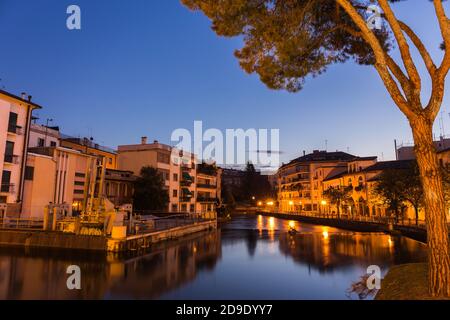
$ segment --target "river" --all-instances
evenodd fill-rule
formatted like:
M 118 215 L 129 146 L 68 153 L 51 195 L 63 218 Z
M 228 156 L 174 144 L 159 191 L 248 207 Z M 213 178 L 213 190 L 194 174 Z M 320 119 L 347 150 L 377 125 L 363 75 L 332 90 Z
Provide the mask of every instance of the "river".
M 329 227 L 311 225 L 263 216 L 236 216 L 217 231 L 194 235 L 182 240 L 157 246 L 148 253 L 140 256 L 120 258 L 99 254 L 93 255 L 4 249 L 0 249 L 0 299 L 271 299 L 372 299 L 373 295 L 363 291 L 355 292 L 349 289 L 366 274 L 369 265 L 378 265 L 384 275 L 392 265 L 413 262 L 422 262 L 426 260 L 427 250 L 425 244 L 403 237 L 395 237 L 380 233 L 356 233 Z M 81 272 L 81 290 L 68 290 L 66 283 L 68 276 L 66 272 L 69 265 L 79 265 Z M 287 232 L 291 223 L 299 233 L 291 236 Z

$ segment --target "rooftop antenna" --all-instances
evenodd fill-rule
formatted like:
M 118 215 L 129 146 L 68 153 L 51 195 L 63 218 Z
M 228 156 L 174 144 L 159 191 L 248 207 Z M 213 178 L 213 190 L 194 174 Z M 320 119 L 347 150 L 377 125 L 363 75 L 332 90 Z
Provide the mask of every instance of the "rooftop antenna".
M 444 123 L 443 116 L 443 110 L 440 115 L 439 121 L 440 131 L 440 135 L 441 139 L 445 137 Z
M 329 150 L 328 149 L 328 140 L 325 140 L 325 151 Z

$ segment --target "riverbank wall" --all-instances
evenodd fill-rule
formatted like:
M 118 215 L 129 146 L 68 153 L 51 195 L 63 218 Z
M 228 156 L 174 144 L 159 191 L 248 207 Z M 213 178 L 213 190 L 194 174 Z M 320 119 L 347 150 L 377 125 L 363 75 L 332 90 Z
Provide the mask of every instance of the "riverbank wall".
M 164 241 L 179 238 L 187 235 L 217 228 L 217 221 L 206 221 L 193 224 L 171 228 L 165 230 L 124 237 L 120 239 L 114 239 L 110 237 L 102 236 L 95 236 L 79 235 L 67 233 L 35 230 L 0 230 L 0 247 L 18 247 L 42 249 L 58 249 L 78 251 L 92 251 L 118 253 L 122 253 L 136 250 L 146 248 L 153 244 Z
M 315 225 L 322 225 L 357 232 L 382 232 L 396 235 L 400 235 L 425 243 L 427 240 L 426 230 L 421 228 L 402 226 L 395 225 L 391 230 L 388 225 L 374 222 L 357 221 L 340 219 L 325 218 L 306 216 L 285 214 L 283 213 L 276 213 L 258 212 L 258 214 L 265 216 L 271 216 L 282 219 L 298 221 Z

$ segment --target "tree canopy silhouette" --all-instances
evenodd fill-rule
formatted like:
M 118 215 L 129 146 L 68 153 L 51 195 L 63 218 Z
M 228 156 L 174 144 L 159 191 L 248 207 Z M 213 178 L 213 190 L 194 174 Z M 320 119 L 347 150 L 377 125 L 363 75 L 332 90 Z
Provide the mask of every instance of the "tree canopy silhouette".
M 353 60 L 360 64 L 373 66 L 377 71 L 393 101 L 408 119 L 413 133 L 416 153 L 424 194 L 424 205 L 426 213 L 429 253 L 429 279 L 430 293 L 434 296 L 450 296 L 450 265 L 448 232 L 443 184 L 433 139 L 433 124 L 440 110 L 444 96 L 445 81 L 450 68 L 450 21 L 446 14 L 442 0 L 429 1 L 434 8 L 437 23 L 443 39 L 442 47 L 444 54 L 441 62 L 437 65 L 420 37 L 403 21 L 399 20 L 390 5 L 401 0 L 376 0 L 382 11 L 383 27 L 374 31 L 368 26 L 366 11 L 369 5 L 375 2 L 366 0 L 181 0 L 189 9 L 202 11 L 211 20 L 213 29 L 218 35 L 228 37 L 240 36 L 243 40 L 244 46 L 235 52 L 243 70 L 249 73 L 257 73 L 262 81 L 271 89 L 283 89 L 293 92 L 301 90 L 307 77 L 320 75 L 332 64 Z M 428 73 L 432 88 L 428 101 L 423 101 L 423 79 L 411 53 L 410 43 L 417 49 Z M 402 66 L 392 57 L 391 52 L 394 47 L 400 52 Z M 412 6 L 414 1 L 408 1 Z

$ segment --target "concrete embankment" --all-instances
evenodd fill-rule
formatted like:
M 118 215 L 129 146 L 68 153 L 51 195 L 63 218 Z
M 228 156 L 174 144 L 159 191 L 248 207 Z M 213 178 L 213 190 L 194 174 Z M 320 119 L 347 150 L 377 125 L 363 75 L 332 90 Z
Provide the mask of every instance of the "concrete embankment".
M 120 239 L 113 239 L 109 237 L 101 236 L 90 236 L 80 235 L 58 232 L 38 231 L 0 230 L 0 246 L 5 247 L 18 247 L 29 248 L 52 249 L 77 250 L 84 251 L 98 251 L 116 253 L 123 253 L 147 248 L 156 243 L 168 240 L 179 238 L 187 235 L 217 228 L 217 221 L 207 221 L 168 229 L 166 230 L 125 237 Z
M 164 241 L 183 237 L 187 235 L 217 228 L 217 221 L 208 221 L 186 226 L 177 227 L 162 231 L 127 237 L 123 239 L 108 239 L 107 246 L 107 251 L 109 252 L 118 253 L 130 251 L 134 251 L 147 248 L 152 244 Z
M 34 231 L 0 230 L 0 246 L 20 247 L 37 248 L 46 248 L 79 250 L 100 251 L 105 251 L 107 244 L 107 240 L 105 237 L 93 236 L 83 236 L 79 235 L 54 232 Z
M 418 241 L 425 242 L 427 241 L 427 237 L 426 230 L 419 228 L 404 226 L 394 226 L 394 230 L 389 230 L 388 226 L 384 224 L 370 222 L 335 219 L 294 215 L 275 213 L 268 213 L 260 212 L 261 215 L 266 216 L 271 216 L 282 219 L 293 220 L 316 225 L 321 225 L 339 228 L 341 229 L 358 232 L 382 232 L 405 236 Z

